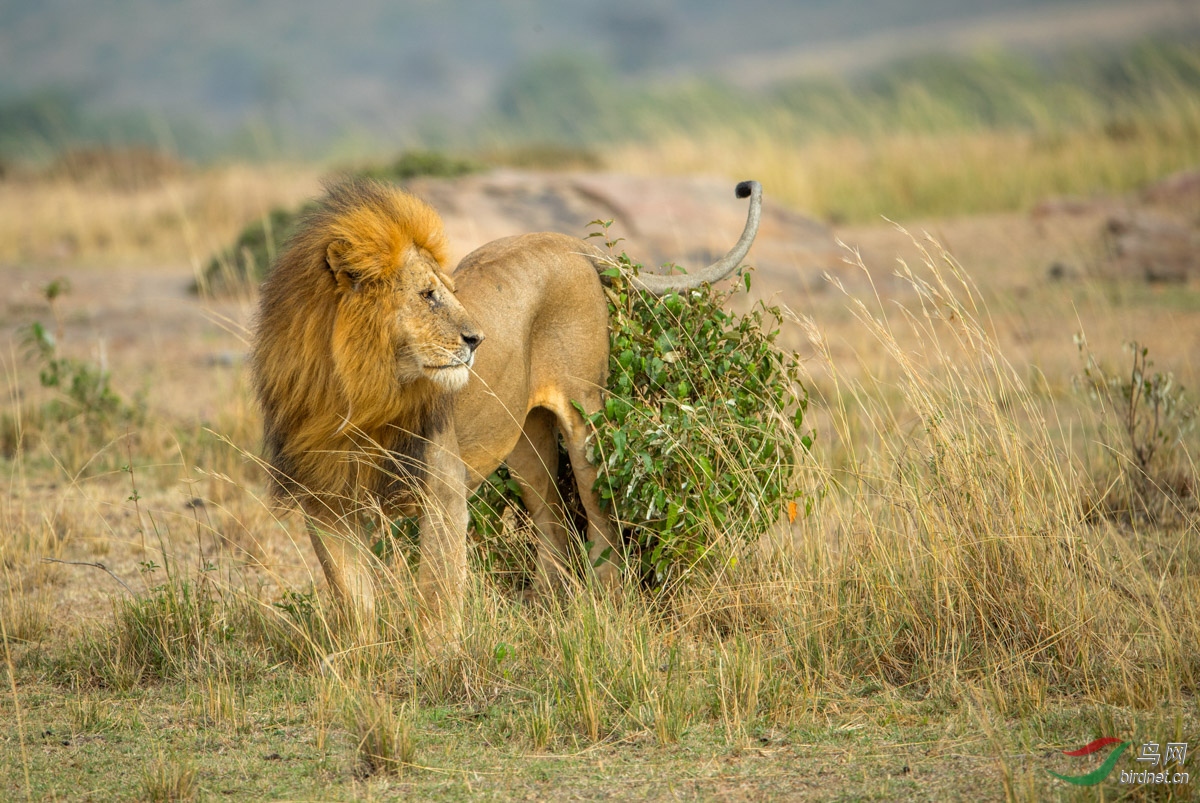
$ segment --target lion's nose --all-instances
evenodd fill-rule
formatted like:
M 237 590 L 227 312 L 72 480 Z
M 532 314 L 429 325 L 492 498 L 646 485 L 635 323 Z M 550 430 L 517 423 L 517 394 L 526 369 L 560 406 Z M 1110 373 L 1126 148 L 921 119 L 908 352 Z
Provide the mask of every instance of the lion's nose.
M 473 352 L 486 337 L 481 332 L 470 330 L 461 333 L 461 338 L 464 344 Z

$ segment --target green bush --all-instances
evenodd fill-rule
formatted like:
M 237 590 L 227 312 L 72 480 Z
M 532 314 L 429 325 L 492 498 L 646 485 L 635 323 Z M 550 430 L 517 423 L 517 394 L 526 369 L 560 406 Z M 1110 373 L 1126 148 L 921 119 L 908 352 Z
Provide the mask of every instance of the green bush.
M 795 488 L 795 470 L 801 454 L 812 442 L 802 428 L 807 396 L 799 382 L 797 358 L 777 346 L 781 312 L 760 302 L 743 316 L 725 310 L 726 301 L 738 290 L 723 292 L 708 288 L 656 298 L 630 288 L 625 276 L 641 268 L 622 254 L 604 274 L 608 287 L 610 322 L 610 374 L 603 409 L 586 418 L 594 429 L 588 458 L 601 469 L 596 486 L 603 507 L 616 518 L 644 580 L 659 587 L 695 568 L 723 566 L 736 557 L 736 547 L 761 535 L 784 516 L 792 518 L 807 507 Z M 499 529 L 499 512 L 509 505 L 521 506 L 515 484 L 502 469 L 487 480 L 472 501 L 473 530 L 487 542 Z M 744 287 L 750 287 L 750 274 L 743 274 Z M 560 471 L 560 487 L 568 488 Z
M 390 163 L 384 165 L 367 167 L 357 172 L 360 177 L 399 183 L 423 176 L 446 178 L 453 178 L 479 171 L 483 167 L 472 161 L 455 157 L 436 151 L 410 150 L 402 153 Z
M 811 436 L 802 433 L 807 396 L 799 382 L 798 358 L 777 346 L 781 311 L 758 301 L 744 316 L 726 310 L 726 302 L 737 290 L 722 292 L 711 287 L 655 298 L 630 287 L 625 277 L 641 268 L 622 254 L 605 274 L 610 281 L 610 374 L 604 407 L 588 418 L 595 431 L 589 455 L 601 469 L 596 488 L 603 506 L 612 511 L 638 554 L 642 571 L 657 584 L 700 564 L 721 565 L 735 557 L 737 544 L 755 539 L 784 516 L 794 518 L 801 504 L 794 480 L 800 453 L 811 445 Z M 750 273 L 743 273 L 743 285 L 750 289 Z
M 109 372 L 103 362 L 97 363 L 63 355 L 60 350 L 57 337 L 40 321 L 35 321 L 24 331 L 24 343 L 29 359 L 39 365 L 39 380 L 42 387 L 58 391 L 62 396 L 49 402 L 42 411 L 48 419 L 58 421 L 72 421 L 80 417 L 89 425 L 112 423 L 122 424 L 140 422 L 144 411 L 140 405 L 127 403 L 111 386 Z M 60 278 L 50 281 L 41 291 L 50 305 L 61 337 L 62 321 L 57 306 L 58 299 L 70 291 L 69 282 Z
M 111 388 L 109 372 L 100 365 L 60 355 L 56 340 L 41 322 L 34 322 L 29 327 L 26 338 L 32 356 L 41 363 L 39 378 L 42 387 L 55 389 L 63 393 L 63 400 L 51 403 L 56 417 L 66 419 L 75 415 L 133 417 L 133 413 L 124 404 L 122 400 Z
M 298 209 L 274 208 L 265 216 L 246 225 L 233 243 L 213 256 L 193 290 L 206 293 L 220 293 L 233 291 L 239 288 L 259 283 L 267 274 L 273 261 L 292 234 L 301 216 L 315 205 L 309 203 Z

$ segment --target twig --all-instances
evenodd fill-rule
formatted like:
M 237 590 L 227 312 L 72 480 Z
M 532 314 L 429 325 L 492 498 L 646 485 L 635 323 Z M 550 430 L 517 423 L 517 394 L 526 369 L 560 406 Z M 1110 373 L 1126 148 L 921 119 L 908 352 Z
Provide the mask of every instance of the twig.
M 44 557 L 41 561 L 46 562 L 80 566 L 87 566 L 101 569 L 106 572 L 124 588 L 132 596 L 136 596 L 130 587 L 118 576 L 103 564 L 98 562 L 90 562 L 70 561 Z

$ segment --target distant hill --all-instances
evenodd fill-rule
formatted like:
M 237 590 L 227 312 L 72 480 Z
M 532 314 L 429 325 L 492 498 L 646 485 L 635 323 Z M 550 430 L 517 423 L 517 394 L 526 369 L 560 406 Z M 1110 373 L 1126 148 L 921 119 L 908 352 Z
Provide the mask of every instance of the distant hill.
M 54 146 L 55 140 L 82 132 L 104 139 L 150 139 L 185 152 L 230 148 L 308 152 L 368 148 L 373 143 L 454 142 L 503 106 L 514 81 L 529 80 L 528 65 L 563 63 L 618 86 L 679 83 L 703 76 L 741 87 L 759 87 L 806 72 L 852 70 L 917 51 L 1004 45 L 1047 49 L 1073 41 L 1129 37 L 1167 28 L 1200 27 L 1200 10 L 1173 0 L 1140 0 L 1136 3 L 1093 0 L 740 0 L 619 0 L 603 3 L 536 1 L 485 3 L 456 0 L 358 0 L 340 4 L 319 0 L 106 0 L 100 4 L 66 0 L 8 0 L 0 5 L 0 114 L 30 146 Z M 11 137 L 0 145 L 11 151 L 22 145 Z

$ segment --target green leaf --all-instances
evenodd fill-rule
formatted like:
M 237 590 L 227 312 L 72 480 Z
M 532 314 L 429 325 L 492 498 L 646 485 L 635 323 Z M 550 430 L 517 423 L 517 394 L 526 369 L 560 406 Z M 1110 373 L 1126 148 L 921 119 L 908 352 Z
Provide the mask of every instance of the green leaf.
M 664 530 L 669 531 L 673 530 L 678 522 L 681 509 L 680 505 L 675 500 L 671 500 L 668 505 Z

